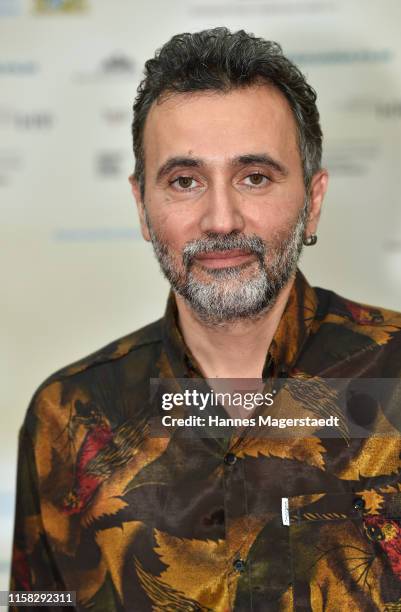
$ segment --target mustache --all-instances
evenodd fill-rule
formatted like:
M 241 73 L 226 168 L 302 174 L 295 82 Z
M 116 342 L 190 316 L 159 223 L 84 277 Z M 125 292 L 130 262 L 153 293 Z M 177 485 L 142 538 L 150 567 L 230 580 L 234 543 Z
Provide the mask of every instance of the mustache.
M 262 263 L 264 260 L 266 249 L 266 244 L 264 240 L 255 234 L 248 236 L 236 233 L 228 234 L 209 234 L 207 238 L 193 240 L 187 243 L 183 250 L 183 263 L 187 268 L 191 265 L 195 257 L 201 254 L 217 251 L 228 251 L 236 249 L 246 251 L 256 255 Z

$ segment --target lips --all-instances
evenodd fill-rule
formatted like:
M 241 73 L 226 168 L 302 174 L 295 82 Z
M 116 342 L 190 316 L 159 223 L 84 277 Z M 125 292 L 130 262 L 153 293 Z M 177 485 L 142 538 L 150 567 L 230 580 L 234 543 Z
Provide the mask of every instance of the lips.
M 249 251 L 237 249 L 232 250 L 218 251 L 213 251 L 199 254 L 194 259 L 204 267 L 217 268 L 237 266 L 249 261 L 255 256 Z

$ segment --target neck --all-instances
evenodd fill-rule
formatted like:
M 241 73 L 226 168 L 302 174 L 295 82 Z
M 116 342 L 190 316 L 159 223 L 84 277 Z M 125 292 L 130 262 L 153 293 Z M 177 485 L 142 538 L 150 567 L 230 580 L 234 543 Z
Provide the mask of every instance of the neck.
M 261 378 L 267 353 L 285 308 L 295 277 L 292 277 L 285 287 L 281 290 L 272 308 L 256 318 L 242 319 L 222 325 L 212 327 L 202 322 L 184 299 L 180 295 L 175 294 L 178 312 L 178 320 L 182 335 L 186 344 L 197 361 L 203 375 L 207 378 Z

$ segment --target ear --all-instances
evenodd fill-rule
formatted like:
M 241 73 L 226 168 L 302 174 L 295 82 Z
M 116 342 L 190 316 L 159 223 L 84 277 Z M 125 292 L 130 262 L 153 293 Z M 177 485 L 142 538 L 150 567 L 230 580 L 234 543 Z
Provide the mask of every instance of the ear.
M 306 226 L 305 233 L 306 237 L 312 234 L 316 234 L 319 220 L 321 212 L 321 208 L 328 185 L 328 173 L 326 169 L 321 169 L 313 175 L 310 187 L 310 200 L 308 220 Z
M 139 184 L 134 175 L 130 175 L 128 179 L 131 186 L 131 190 L 133 195 L 136 202 L 140 224 L 142 236 L 147 241 L 151 241 L 148 226 L 146 222 L 145 206 L 142 200 L 141 191 Z

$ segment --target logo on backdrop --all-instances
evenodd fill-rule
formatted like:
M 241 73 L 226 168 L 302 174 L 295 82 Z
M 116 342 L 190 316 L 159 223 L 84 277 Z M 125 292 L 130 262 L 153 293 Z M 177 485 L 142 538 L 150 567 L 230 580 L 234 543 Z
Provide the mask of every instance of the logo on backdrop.
M 11 61 L 0 61 L 0 76 L 10 77 L 17 76 L 29 76 L 34 74 L 38 72 L 39 68 L 38 64 L 34 62 L 30 61 L 17 61 L 13 60 Z
M 105 178 L 114 178 L 119 177 L 124 173 L 126 155 L 122 151 L 114 150 L 100 152 L 96 155 L 95 164 L 96 173 Z
M 50 111 L 43 110 L 21 111 L 6 107 L 0 107 L 0 127 L 3 128 L 11 127 L 17 130 L 36 130 L 41 131 L 51 129 L 54 125 L 54 116 Z
M 359 177 L 370 173 L 379 156 L 381 151 L 380 143 L 377 139 L 371 138 L 361 139 L 343 139 L 327 143 L 323 156 L 323 164 L 330 169 L 330 173 L 334 176 Z
M 109 107 L 101 110 L 101 118 L 108 126 L 113 127 L 118 127 L 122 126 L 125 127 L 130 125 L 131 121 L 131 114 L 128 110 L 128 108 Z
M 7 17 L 11 16 L 12 17 L 17 16 L 21 14 L 22 10 L 21 0 L 0 0 L 0 17 Z
M 292 16 L 302 14 L 316 14 L 318 13 L 337 12 L 339 8 L 339 4 L 330 0 L 288 0 L 284 2 L 283 0 L 258 0 L 252 1 L 252 14 L 261 16 L 284 15 L 288 15 Z M 195 0 L 193 6 L 190 6 L 190 11 L 194 16 L 205 17 L 220 17 L 225 19 L 229 16 L 249 17 L 250 9 L 248 3 L 238 4 L 231 2 L 214 2 L 211 0 Z
M 332 65 L 343 64 L 366 63 L 389 63 L 393 58 L 394 54 L 388 49 L 378 49 L 363 48 L 359 49 L 340 49 L 315 51 L 311 52 L 290 53 L 289 57 L 294 63 L 302 65 L 308 64 L 317 65 Z
M 128 56 L 121 54 L 114 54 L 102 61 L 101 66 L 101 70 L 103 74 L 112 75 L 130 75 L 135 72 L 135 68 L 134 63 Z
M 87 0 L 34 0 L 34 12 L 37 14 L 62 13 L 77 13 L 86 11 L 88 7 L 88 3 Z
M 127 54 L 120 52 L 114 52 L 99 61 L 98 65 L 86 70 L 80 70 L 73 75 L 73 79 L 81 83 L 89 82 L 100 79 L 131 79 L 136 73 L 136 68 L 135 61 Z
M 381 96 L 354 96 L 346 100 L 339 108 L 339 110 L 358 114 L 358 119 L 362 113 L 370 116 L 375 119 L 395 119 L 397 120 L 401 118 L 401 98 L 394 96 L 384 98 Z
M 15 176 L 21 171 L 22 165 L 22 157 L 20 152 L 16 150 L 10 149 L 0 149 L 0 188 L 4 188 L 11 185 Z

